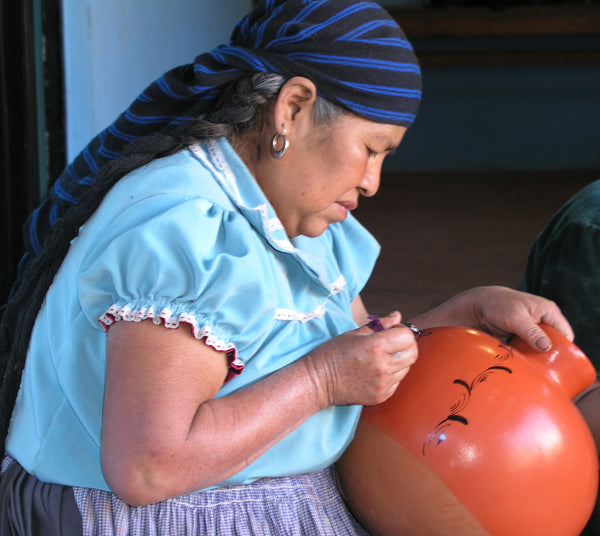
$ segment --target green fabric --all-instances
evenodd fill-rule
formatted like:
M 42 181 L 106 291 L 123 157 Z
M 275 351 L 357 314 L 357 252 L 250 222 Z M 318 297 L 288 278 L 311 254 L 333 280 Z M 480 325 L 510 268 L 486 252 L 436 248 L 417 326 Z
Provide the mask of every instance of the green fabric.
M 600 181 L 596 181 L 585 187 L 574 196 L 555 214 L 535 241 L 530 251 L 525 272 L 520 285 L 521 290 L 546 297 L 556 302 L 573 327 L 575 334 L 575 342 L 595 365 L 596 369 L 600 369 Z

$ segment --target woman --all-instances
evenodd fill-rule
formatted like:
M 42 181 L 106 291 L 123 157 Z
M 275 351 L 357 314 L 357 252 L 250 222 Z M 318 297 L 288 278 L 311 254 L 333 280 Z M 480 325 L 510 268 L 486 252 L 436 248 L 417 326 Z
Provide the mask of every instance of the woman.
M 351 215 L 361 196 L 375 195 L 384 157 L 398 146 L 414 118 L 420 97 L 420 73 L 412 49 L 395 22 L 376 3 L 347 0 L 273 0 L 260 3 L 235 29 L 231 43 L 196 59 L 193 66 L 174 70 L 149 88 L 116 123 L 89 144 L 30 222 L 35 238 L 54 227 L 39 253 L 34 239 L 22 278 L 3 316 L 3 338 L 10 351 L 3 387 L 5 411 L 11 415 L 2 483 L 3 523 L 17 534 L 255 534 L 364 534 L 337 493 L 332 466 L 351 440 L 362 405 L 381 403 L 393 393 L 418 355 L 413 332 L 396 312 L 371 324 L 359 296 L 375 261 L 379 246 Z M 543 351 L 550 343 L 538 324 L 544 320 L 572 338 L 570 327 L 554 304 L 544 299 L 498 287 L 473 289 L 412 320 L 421 327 L 456 324 L 478 327 L 502 336 L 515 333 Z M 67 208 L 59 201 L 81 196 L 81 202 Z M 95 174 L 89 188 L 85 167 Z

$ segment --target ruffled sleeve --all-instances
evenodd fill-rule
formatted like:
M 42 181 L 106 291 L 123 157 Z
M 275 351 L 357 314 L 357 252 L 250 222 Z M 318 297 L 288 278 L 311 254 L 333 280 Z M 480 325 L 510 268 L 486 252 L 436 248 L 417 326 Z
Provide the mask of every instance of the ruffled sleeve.
M 204 199 L 172 200 L 169 208 L 154 206 L 155 202 L 151 199 L 130 207 L 116 219 L 107 233 L 85 242 L 94 244 L 86 253 L 78 281 L 79 299 L 84 312 L 107 328 L 116 321 L 139 321 L 149 319 L 168 328 L 176 328 L 182 323 L 189 324 L 195 337 L 201 339 L 214 348 L 229 353 L 232 374 L 241 372 L 244 365 L 238 354 L 236 336 L 253 324 L 253 318 L 263 309 L 261 288 L 251 276 L 255 267 L 260 264 L 259 252 L 265 248 L 253 242 L 260 239 L 251 230 L 246 220 L 239 213 L 221 208 Z

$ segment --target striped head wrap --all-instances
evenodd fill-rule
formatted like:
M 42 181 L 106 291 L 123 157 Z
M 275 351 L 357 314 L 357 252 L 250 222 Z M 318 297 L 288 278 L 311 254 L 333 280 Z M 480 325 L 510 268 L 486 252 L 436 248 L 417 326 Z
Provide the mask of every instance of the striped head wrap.
M 229 43 L 197 57 L 193 63 L 175 68 L 151 84 L 112 125 L 95 137 L 63 172 L 51 188 L 47 199 L 30 217 L 25 225 L 24 236 L 27 252 L 21 267 L 27 264 L 30 256 L 37 256 L 53 224 L 69 206 L 76 205 L 92 179 L 92 175 L 107 162 L 118 157 L 129 141 L 190 119 L 189 111 L 193 106 L 196 114 L 209 109 L 218 96 L 223 85 L 252 72 L 274 72 L 289 78 L 293 76 L 305 76 L 314 82 L 321 96 L 369 120 L 382 123 L 410 126 L 414 120 L 421 96 L 421 79 L 419 65 L 410 44 L 397 24 L 378 4 L 370 1 L 344 0 L 263 0 L 235 26 Z

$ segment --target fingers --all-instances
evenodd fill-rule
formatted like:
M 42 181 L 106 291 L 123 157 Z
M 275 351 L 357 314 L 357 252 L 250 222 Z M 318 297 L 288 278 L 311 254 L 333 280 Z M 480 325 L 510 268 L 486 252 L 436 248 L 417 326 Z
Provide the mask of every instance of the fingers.
M 573 341 L 574 335 L 572 328 L 555 303 L 547 299 L 529 295 L 529 299 L 532 300 L 533 307 L 529 308 L 529 316 L 520 323 L 519 328 L 520 333 L 515 333 L 519 336 L 532 348 L 541 351 L 548 351 L 552 346 L 552 342 L 550 338 L 544 330 L 544 324 L 553 328 L 565 336 L 568 340 Z
M 523 333 L 520 336 L 530 347 L 539 351 L 546 351 L 550 349 L 552 345 L 552 342 L 540 326 L 533 324 Z
M 552 341 L 544 329 L 544 323 L 540 324 L 541 325 L 531 324 L 520 333 L 516 334 L 527 343 L 531 348 L 542 352 L 550 350 L 552 347 Z M 573 341 L 574 338 L 569 325 L 567 331 L 561 331 L 554 325 L 547 323 L 547 325 L 551 326 L 564 335 L 568 340 Z
M 500 338 L 512 335 L 516 335 L 524 341 L 528 346 L 537 351 L 548 351 L 552 345 L 551 339 L 544 330 L 544 325 L 550 326 L 572 341 L 574 336 L 571 326 L 558 307 L 554 302 L 542 297 L 504 287 L 493 286 L 478 288 L 463 294 L 463 309 L 465 302 L 474 313 L 474 324 L 469 324 Z
M 393 356 L 398 366 L 402 368 L 408 368 L 416 362 L 418 355 L 418 348 L 415 344 L 402 351 L 396 352 Z
M 378 334 L 381 344 L 380 346 L 383 360 L 383 365 L 386 369 L 386 374 L 393 376 L 396 384 L 407 374 L 410 368 L 416 361 L 418 357 L 418 347 L 416 342 L 414 333 L 407 327 L 401 325 L 390 329 L 384 333 Z
M 569 322 L 564 316 L 557 305 L 553 302 L 549 303 L 547 312 L 543 314 L 540 320 L 541 323 L 551 326 L 565 336 L 568 340 L 573 341 L 574 339 L 574 332 Z
M 394 394 L 401 383 L 410 371 L 411 367 L 416 361 L 418 353 L 415 344 L 413 350 L 412 348 L 389 356 L 388 361 L 390 364 L 385 374 L 385 380 L 382 384 L 381 389 L 377 391 L 376 395 L 366 402 L 365 405 L 372 405 L 382 403 Z
M 384 331 L 399 324 L 401 320 L 401 314 L 397 311 L 393 311 L 385 317 L 379 317 L 375 315 L 371 315 L 368 317 L 369 321 L 364 327 L 375 333 L 379 332 Z
M 377 338 L 383 346 L 382 350 L 390 356 L 394 357 L 397 365 L 411 366 L 417 358 L 417 349 L 415 341 L 415 332 L 419 332 L 413 327 L 408 327 L 400 323 L 401 318 L 401 314 L 395 311 L 382 318 L 373 315 L 369 316 L 369 321 L 366 325 L 359 329 Z
M 304 358 L 316 372 L 317 382 L 323 385 L 323 390 L 330 405 L 344 405 L 351 404 L 372 405 L 382 402 L 392 395 L 417 358 L 418 351 L 414 333 L 408 328 L 400 324 L 401 316 L 399 312 L 394 312 L 382 318 L 372 317 L 367 325 L 340 335 L 316 348 Z

